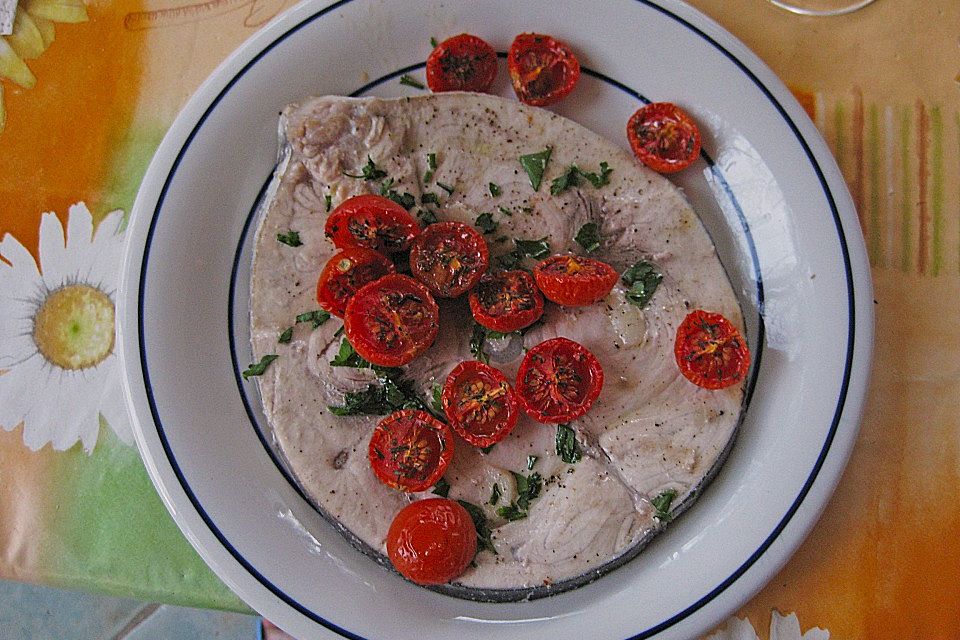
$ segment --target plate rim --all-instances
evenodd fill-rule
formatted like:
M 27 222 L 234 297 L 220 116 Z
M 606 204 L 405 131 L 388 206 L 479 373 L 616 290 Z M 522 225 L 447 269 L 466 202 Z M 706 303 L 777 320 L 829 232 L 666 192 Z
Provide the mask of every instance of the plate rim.
M 843 380 L 828 436 L 799 495 L 763 544 L 727 579 L 685 610 L 630 639 L 648 638 L 686 619 L 725 592 L 759 562 L 774 544 L 790 547 L 774 563 L 768 564 L 754 587 L 737 598 L 742 602 L 757 592 L 790 557 L 816 522 L 833 491 L 852 449 L 863 408 L 872 357 L 873 334 L 873 308 L 862 303 L 864 297 L 872 298 L 872 284 L 855 210 L 841 173 L 819 134 L 784 85 L 754 53 L 705 14 L 676 0 L 633 0 L 667 15 L 697 33 L 736 65 L 768 99 L 794 133 L 809 160 L 830 204 L 845 267 L 847 298 L 848 331 Z M 250 567 L 210 521 L 179 471 L 165 438 L 160 438 L 166 459 L 157 463 L 145 429 L 159 430 L 152 398 L 146 398 L 150 405 L 149 418 L 141 424 L 143 397 L 147 395 L 141 307 L 149 241 L 167 190 L 183 154 L 206 119 L 241 75 L 282 41 L 317 18 L 358 0 L 340 0 L 326 5 L 320 0 L 306 0 L 278 17 L 234 51 L 202 84 L 177 116 L 157 150 L 145 174 L 133 208 L 118 297 L 118 340 L 124 383 L 138 448 L 151 478 L 182 531 L 204 559 L 226 583 L 246 601 L 251 594 L 241 582 L 224 575 L 226 569 L 199 537 L 210 532 L 239 566 L 287 606 L 345 638 L 362 638 L 332 623 L 275 592 L 269 580 Z M 197 533 L 174 514 L 185 505 L 178 503 L 168 488 L 163 465 L 169 465 L 189 503 L 208 529 Z M 816 512 L 797 527 L 796 512 L 812 507 Z M 150 219 L 145 246 L 133 241 L 143 229 L 147 215 Z M 806 500 L 816 486 L 819 499 L 814 505 Z M 832 451 L 831 475 L 821 475 Z M 788 542 L 781 534 L 793 524 L 794 529 Z M 164 185 L 155 198 L 151 195 L 160 179 Z M 841 450 L 833 447 L 839 434 L 843 437 Z M 704 28 L 716 31 L 725 43 L 706 32 Z M 841 433 L 841 423 L 853 423 Z M 863 365 L 854 370 L 854 360 Z

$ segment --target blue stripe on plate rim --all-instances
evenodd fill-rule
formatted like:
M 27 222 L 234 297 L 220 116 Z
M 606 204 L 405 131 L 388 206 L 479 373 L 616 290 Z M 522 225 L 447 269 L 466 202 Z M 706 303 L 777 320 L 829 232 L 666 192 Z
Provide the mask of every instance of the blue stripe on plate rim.
M 736 55 L 699 28 L 680 16 L 650 0 L 635 1 L 665 15 L 703 39 L 737 66 L 755 85 L 777 111 L 793 133 L 815 172 L 828 202 L 835 225 L 842 255 L 847 292 L 848 330 L 843 375 L 833 418 L 826 438 L 816 461 L 802 488 L 782 519 L 755 552 L 735 571 L 712 590 L 697 601 L 669 618 L 633 636 L 628 640 L 642 640 L 653 636 L 680 622 L 721 594 L 752 566 L 777 539 L 798 511 L 818 476 L 833 442 L 845 407 L 851 376 L 855 342 L 856 313 L 853 274 L 849 250 L 835 199 L 820 166 L 798 127 L 771 91 Z M 210 103 L 189 134 L 171 166 L 157 200 L 147 233 L 139 277 L 138 296 L 138 340 L 140 361 L 148 403 L 157 432 L 168 461 L 182 488 L 199 516 L 224 549 L 259 582 L 272 593 L 301 614 L 341 636 L 355 640 L 365 639 L 328 621 L 292 598 L 271 582 L 246 560 L 218 528 L 197 498 L 179 466 L 167 439 L 152 390 L 145 344 L 143 307 L 151 244 L 165 197 L 183 157 L 198 132 L 210 114 L 243 75 L 276 46 L 305 26 L 355 0 L 339 0 L 307 17 L 286 31 L 261 50 L 237 72 Z M 719 178 L 726 193 L 731 199 L 746 234 L 750 236 L 749 226 L 728 185 L 717 167 L 705 156 L 714 175 Z M 589 73 L 643 100 L 640 94 L 628 86 L 593 71 Z M 403 69 L 374 81 L 354 92 L 358 94 L 385 80 L 408 71 Z M 758 308 L 762 312 L 762 289 L 758 279 Z M 755 272 L 760 275 L 755 252 L 751 241 Z M 759 367 L 755 366 L 750 393 Z M 762 333 L 762 320 L 758 325 Z

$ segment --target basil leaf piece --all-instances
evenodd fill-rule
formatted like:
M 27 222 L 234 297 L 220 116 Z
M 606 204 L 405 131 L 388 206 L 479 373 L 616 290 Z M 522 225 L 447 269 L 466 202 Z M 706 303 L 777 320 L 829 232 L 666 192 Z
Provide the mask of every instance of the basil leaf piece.
M 498 206 L 498 210 L 504 215 L 508 217 L 512 217 L 513 213 L 507 208 L 503 206 Z
M 516 483 L 518 496 L 516 500 L 516 506 L 523 510 L 527 510 L 531 501 L 539 496 L 543 485 L 542 478 L 539 473 L 533 473 L 527 476 L 511 471 Z
M 493 449 L 496 445 L 496 443 L 495 443 L 486 447 L 480 448 L 481 452 L 485 454 L 489 454 Z
M 469 344 L 471 354 L 479 361 L 489 365 L 489 357 L 483 349 L 485 340 L 487 335 L 487 331 L 485 327 L 475 322 Z
M 324 310 L 313 310 L 315 311 L 306 312 L 298 315 L 296 318 L 296 323 L 307 322 L 312 322 L 312 328 L 316 329 L 330 319 L 330 313 Z
M 672 518 L 669 512 L 670 506 L 672 502 L 677 496 L 677 491 L 670 489 L 662 492 L 652 499 L 651 503 L 657 511 L 653 517 L 662 522 L 669 522 Z
M 400 84 L 412 87 L 418 89 L 422 90 L 426 89 L 426 86 L 411 76 L 407 74 L 402 74 L 399 80 Z
M 559 424 L 556 437 L 556 452 L 560 456 L 562 461 L 569 464 L 574 464 L 581 459 L 582 454 L 576 439 L 575 431 L 567 424 Z
M 440 384 L 434 383 L 432 390 L 432 399 L 431 401 L 434 412 L 438 414 L 445 415 L 445 410 L 442 401 L 442 387 Z
M 624 285 L 630 288 L 625 293 L 626 299 L 632 304 L 642 309 L 647 305 L 663 279 L 663 275 L 651 263 L 641 260 L 626 270 L 623 274 L 621 279 Z
M 478 553 L 486 549 L 495 555 L 498 555 L 492 540 L 490 527 L 483 509 L 471 503 L 464 500 L 457 500 L 457 502 L 466 509 L 474 523 L 477 533 L 477 545 Z
M 286 234 L 280 233 L 277 234 L 277 240 L 282 243 L 292 247 L 297 247 L 303 244 L 297 231 L 289 230 Z
M 613 170 L 609 166 L 607 162 L 600 162 L 600 174 L 580 171 L 580 175 L 591 183 L 595 188 L 599 188 L 609 183 L 609 177 Z
M 379 180 L 388 176 L 387 172 L 381 169 L 373 162 L 372 158 L 368 154 L 367 163 L 362 169 L 362 173 L 359 175 L 350 174 L 344 171 L 343 175 L 354 178 L 360 178 L 369 181 Z
M 325 206 L 326 212 L 330 212 L 331 211 L 332 203 L 332 196 L 328 194 L 324 196 L 325 202 Z
M 438 221 L 436 213 L 431 210 L 427 209 L 420 209 L 417 214 L 418 219 L 422 221 L 424 225 L 432 224 Z
M 528 470 L 532 470 L 538 460 L 538 456 L 534 455 L 528 455 L 527 462 L 527 468 Z
M 550 190 L 551 194 L 555 196 L 559 195 L 568 188 L 578 186 L 580 171 L 576 165 L 572 165 L 563 173 L 552 181 Z
M 491 182 L 488 185 L 490 194 L 494 197 L 498 197 L 502 194 L 502 190 L 500 186 L 495 183 Z
M 538 191 L 543 179 L 544 174 L 552 152 L 552 148 L 548 147 L 544 151 L 520 156 L 519 161 L 529 178 L 532 187 L 534 191 Z
M 286 344 L 290 342 L 292 338 L 293 331 L 293 327 L 289 327 L 279 334 L 278 339 L 278 343 Z
M 436 193 L 430 192 L 424 192 L 421 196 L 421 204 L 425 205 L 430 203 L 440 205 L 439 197 Z
M 482 213 L 475 219 L 475 225 L 485 234 L 490 234 L 496 231 L 499 225 L 499 223 L 493 219 L 492 213 Z
M 600 242 L 599 227 L 597 223 L 589 222 L 581 226 L 574 239 L 584 250 L 588 254 L 600 247 Z
M 444 498 L 448 497 L 450 487 L 449 483 L 442 476 L 437 482 L 433 488 L 432 493 L 439 496 Z
M 546 237 L 536 240 L 527 240 L 515 239 L 515 247 L 526 256 L 539 260 L 550 255 L 551 249 Z
M 242 377 L 246 380 L 253 376 L 259 376 L 263 374 L 271 363 L 279 357 L 277 354 L 268 354 L 263 356 L 259 362 L 254 364 L 250 364 L 247 369 L 242 372 Z
M 448 193 L 448 195 L 452 195 L 456 189 L 454 187 L 438 181 L 435 183 L 442 189 Z
M 353 348 L 350 342 L 345 337 L 341 341 L 339 350 L 335 357 L 331 360 L 329 364 L 336 367 L 369 368 L 371 364 L 359 356 Z
M 391 189 L 384 196 L 402 206 L 405 210 L 409 211 L 416 203 L 414 196 L 408 192 L 401 194 L 396 191 Z
M 431 37 L 430 39 L 430 43 L 432 48 L 436 48 L 438 45 L 439 44 L 435 37 Z
M 492 489 L 491 498 L 490 496 L 489 503 L 491 505 L 496 505 L 499 501 L 502 494 L 500 487 L 498 483 L 494 483 Z
M 528 512 L 519 508 L 516 504 L 512 503 L 509 505 L 501 507 L 496 510 L 497 515 L 509 521 L 514 521 L 524 519 L 528 517 Z

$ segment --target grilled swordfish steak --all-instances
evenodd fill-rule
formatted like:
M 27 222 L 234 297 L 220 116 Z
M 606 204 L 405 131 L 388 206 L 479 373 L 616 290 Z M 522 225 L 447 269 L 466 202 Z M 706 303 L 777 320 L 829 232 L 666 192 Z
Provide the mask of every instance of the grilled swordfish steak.
M 476 331 L 465 300 L 440 301 L 440 333 L 432 348 L 403 368 L 403 377 L 426 400 L 460 361 L 476 359 L 478 340 L 492 364 L 514 381 L 525 350 L 549 338 L 564 336 L 585 345 L 602 364 L 605 382 L 598 400 L 584 416 L 571 422 L 562 449 L 558 444 L 558 426 L 537 423 L 524 415 L 507 438 L 486 452 L 457 439 L 454 458 L 444 476 L 450 498 L 472 503 L 489 529 L 472 565 L 444 591 L 466 598 L 503 601 L 537 597 L 585 584 L 636 555 L 644 544 L 693 498 L 723 459 L 737 431 L 744 391 L 742 382 L 718 391 L 699 388 L 681 375 L 673 353 L 676 330 L 690 309 L 705 309 L 722 314 L 743 332 L 742 312 L 707 232 L 683 196 L 669 181 L 638 164 L 628 152 L 558 114 L 488 95 L 446 93 L 399 99 L 317 97 L 289 106 L 281 116 L 281 137 L 285 153 L 275 175 L 275 189 L 260 213 L 251 280 L 251 329 L 253 356 L 279 355 L 258 380 L 264 411 L 288 468 L 321 513 L 358 547 L 386 565 L 385 540 L 391 521 L 403 506 L 433 493 L 406 493 L 384 486 L 371 471 L 367 445 L 380 416 L 336 416 L 330 409 L 378 381 L 369 368 L 330 365 L 342 345 L 341 321 L 296 322 L 296 316 L 317 308 L 316 285 L 321 268 L 336 250 L 323 231 L 330 207 L 361 193 L 394 193 L 413 205 L 410 215 L 475 225 L 482 212 L 492 270 L 512 261 L 529 268 L 536 262 L 515 241 L 544 241 L 550 254 L 586 252 L 574 238 L 587 223 L 595 223 L 599 245 L 590 254 L 622 272 L 643 259 L 656 267 L 664 278 L 644 307 L 629 302 L 622 280 L 600 303 L 571 309 L 548 303 L 542 319 L 524 332 L 486 339 Z M 538 190 L 518 158 L 549 149 L 550 153 Z M 588 173 L 605 173 L 606 184 L 581 179 L 564 189 L 550 188 L 573 165 Z M 519 490 L 526 493 L 524 517 L 505 518 L 497 507 L 515 503 Z M 292 231 L 298 232 L 299 247 L 277 240 Z M 277 336 L 293 325 L 292 339 L 280 344 Z M 539 491 L 531 492 L 527 479 L 535 473 Z

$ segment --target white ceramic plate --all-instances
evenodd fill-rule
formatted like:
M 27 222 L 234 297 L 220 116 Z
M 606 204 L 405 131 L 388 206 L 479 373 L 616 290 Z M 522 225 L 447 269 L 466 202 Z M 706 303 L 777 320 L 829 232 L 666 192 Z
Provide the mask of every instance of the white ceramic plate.
M 813 525 L 838 480 L 856 435 L 870 364 L 873 324 L 869 270 L 852 201 L 824 142 L 790 93 L 750 51 L 702 14 L 673 0 L 551 1 L 408 1 L 343 0 L 331 5 L 308 0 L 274 22 L 241 47 L 197 92 L 171 127 L 148 170 L 135 205 L 123 275 L 120 346 L 138 445 L 154 483 L 183 532 L 217 574 L 251 606 L 298 637 L 345 637 L 371 640 L 525 638 L 569 639 L 690 638 L 709 629 L 762 587 L 784 563 Z M 446 597 L 406 583 L 355 550 L 311 508 L 277 465 L 261 432 L 255 390 L 237 375 L 250 360 L 246 304 L 252 208 L 275 163 L 277 115 L 283 106 L 310 94 L 400 95 L 417 91 L 397 83 L 401 72 L 421 77 L 431 35 L 442 38 L 465 31 L 477 34 L 504 52 L 517 32 L 537 31 L 562 37 L 578 52 L 585 69 L 581 84 L 557 111 L 624 145 L 625 121 L 643 100 L 670 100 L 687 108 L 703 126 L 705 155 L 677 179 L 710 231 L 741 299 L 756 364 L 751 382 L 752 399 L 731 457 L 697 503 L 635 559 L 592 585 L 531 603 L 481 604 Z M 503 69 L 497 90 L 510 95 Z

